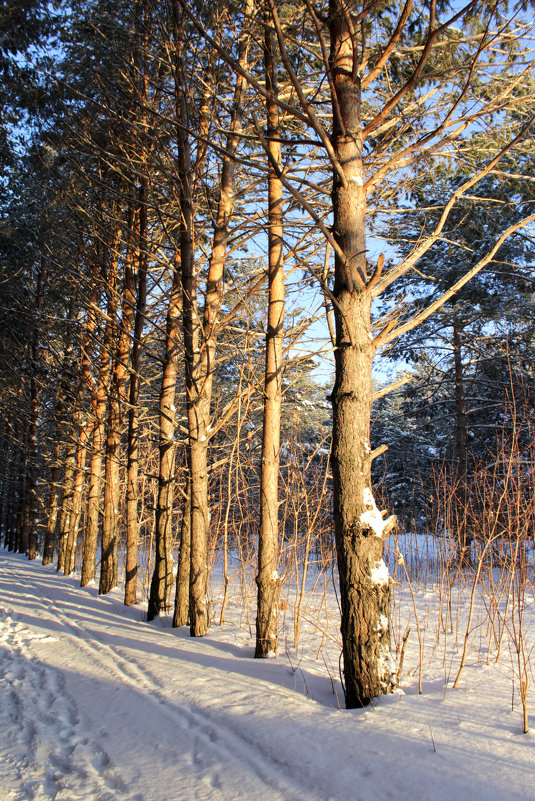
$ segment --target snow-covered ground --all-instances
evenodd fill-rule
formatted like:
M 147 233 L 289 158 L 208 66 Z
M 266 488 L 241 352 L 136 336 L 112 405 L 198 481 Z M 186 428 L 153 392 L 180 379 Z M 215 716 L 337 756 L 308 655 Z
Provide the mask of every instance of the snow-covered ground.
M 534 798 L 535 740 L 532 733 L 522 734 L 518 692 L 514 679 L 515 662 L 508 629 L 499 662 L 485 656 L 484 620 L 474 619 L 467 662 L 458 689 L 450 687 L 458 669 L 466 610 L 457 597 L 443 597 L 438 589 L 417 589 L 415 598 L 421 630 L 425 632 L 422 694 L 417 694 L 419 653 L 410 594 L 398 587 L 393 615 L 397 643 L 407 625 L 411 625 L 401 691 L 364 710 L 340 710 L 336 614 L 331 613 L 328 633 L 309 603 L 296 654 L 292 647 L 273 660 L 254 661 L 252 637 L 239 609 L 229 606 L 228 622 L 201 639 L 190 639 L 186 630 L 173 630 L 167 618 L 147 625 L 142 606 L 128 609 L 122 605 L 120 591 L 99 598 L 96 588 L 80 588 L 78 580 L 57 575 L 54 569 L 0 550 L 0 801 L 44 800 L 69 801 L 335 801 L 514 801 Z M 533 603 L 526 605 L 523 622 L 528 650 L 534 616 Z M 442 636 L 434 619 L 448 613 L 450 637 Z

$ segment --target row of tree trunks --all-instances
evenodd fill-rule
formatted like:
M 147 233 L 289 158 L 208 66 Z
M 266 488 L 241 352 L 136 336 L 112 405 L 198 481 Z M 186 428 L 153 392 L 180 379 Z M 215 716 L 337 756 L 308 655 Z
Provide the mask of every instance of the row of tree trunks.
M 187 125 L 186 85 L 183 60 L 183 16 L 178 2 L 173 2 L 176 59 L 174 68 L 178 151 L 177 168 L 181 214 L 180 247 L 184 351 L 188 422 L 188 486 L 184 506 L 185 519 L 183 523 L 174 618 L 174 625 L 184 624 L 189 616 L 191 636 L 203 636 L 208 628 L 207 586 L 208 566 L 208 534 L 210 518 L 208 499 L 208 449 L 211 436 L 210 415 L 217 343 L 218 319 L 223 297 L 223 277 L 229 232 L 234 206 L 235 182 L 234 158 L 239 142 L 245 81 L 241 74 L 236 76 L 229 131 L 221 171 L 216 219 L 207 279 L 202 325 L 197 301 L 198 289 L 194 261 L 194 200 L 192 160 Z M 170 506 L 172 485 L 168 478 L 174 459 L 175 447 L 164 439 L 165 429 L 172 428 L 167 420 L 169 406 L 161 405 L 161 448 L 157 538 L 155 564 L 148 611 L 149 620 L 168 607 L 172 573 L 172 547 Z M 247 60 L 247 35 L 243 33 L 239 43 L 238 63 L 244 70 Z M 207 129 L 201 131 L 205 139 L 208 134 L 209 110 L 205 102 L 201 123 Z M 186 604 L 184 582 L 187 577 L 188 543 L 189 547 L 189 598 Z M 250 2 L 245 12 L 249 14 L 252 7 Z M 199 158 L 196 167 L 200 171 Z
M 122 323 L 117 350 L 115 373 L 115 400 L 110 399 L 110 416 L 113 410 L 113 437 L 108 436 L 112 449 L 113 474 L 106 483 L 106 491 L 109 496 L 109 504 L 105 504 L 101 574 L 99 592 L 106 593 L 115 587 L 118 581 L 119 471 L 119 451 L 123 427 L 128 365 L 130 361 L 128 400 L 128 424 L 126 482 L 126 547 L 125 604 L 131 605 L 137 602 L 137 560 L 139 529 L 138 518 L 139 434 L 139 392 L 143 332 L 146 305 L 148 252 L 147 245 L 147 206 L 149 199 L 148 155 L 150 138 L 148 120 L 149 101 L 147 59 L 151 12 L 145 3 L 139 6 L 140 17 L 136 16 L 136 35 L 141 37 L 132 55 L 137 68 L 132 89 L 132 101 L 135 124 L 132 130 L 132 143 L 138 156 L 133 166 L 135 179 L 138 186 L 133 219 L 130 214 L 128 230 L 130 242 L 128 270 L 125 274 L 123 297 Z
M 58 537 L 58 569 L 69 575 L 74 571 L 82 512 L 83 493 L 87 491 L 81 584 L 85 586 L 95 580 L 100 522 L 102 518 L 102 552 L 99 590 L 106 593 L 118 583 L 118 555 L 117 551 L 120 496 L 120 447 L 127 403 L 129 408 L 129 443 L 127 469 L 127 577 L 125 589 L 125 603 L 136 603 L 138 519 L 137 480 L 138 464 L 138 403 L 141 348 L 146 299 L 147 247 L 147 177 L 143 172 L 137 198 L 128 205 L 120 324 L 117 317 L 118 279 L 121 237 L 119 224 L 107 244 L 98 238 L 91 277 L 89 302 L 83 334 L 81 358 L 82 374 L 92 402 L 92 420 L 90 426 L 82 410 L 83 382 L 73 400 L 74 413 L 62 466 L 59 462 L 61 449 L 59 439 L 55 450 L 54 485 L 50 495 L 45 544 L 45 564 L 53 557 L 56 533 Z M 98 327 L 98 293 L 101 286 L 105 289 L 107 300 L 104 329 L 97 362 L 94 343 Z M 90 454 L 89 475 L 86 489 L 86 456 L 89 445 Z M 128 373 L 135 373 L 128 392 Z M 65 366 L 69 347 L 63 360 Z
M 101 241 L 97 247 L 97 259 L 93 267 L 90 300 L 84 331 L 81 360 L 83 377 L 92 399 L 92 421 L 89 425 L 82 407 L 83 383 L 74 398 L 74 413 L 62 465 L 60 461 L 61 448 L 58 428 L 46 529 L 44 561 L 48 564 L 53 557 L 56 535 L 58 539 L 58 569 L 68 575 L 74 572 L 86 481 L 86 455 L 89 446 L 90 457 L 81 582 L 83 587 L 95 580 L 103 485 L 102 541 L 103 545 L 99 590 L 106 593 L 118 583 L 118 530 L 120 445 L 127 402 L 129 407 L 129 444 L 127 470 L 128 489 L 127 496 L 127 574 L 125 602 L 136 603 L 138 521 L 137 516 L 138 426 L 137 422 L 141 347 L 146 299 L 147 250 L 146 239 L 147 216 L 146 211 L 147 179 L 141 181 L 138 197 L 131 205 L 127 222 L 128 242 L 125 259 L 121 321 L 117 324 L 117 293 L 120 237 L 118 228 L 107 248 Z M 93 343 L 97 329 L 96 299 L 101 274 L 107 291 L 107 311 L 95 378 L 92 369 L 94 362 Z M 128 374 L 132 370 L 135 374 L 128 393 Z
M 335 258 L 336 379 L 333 394 L 333 441 L 334 517 L 341 591 L 344 674 L 347 707 L 364 705 L 391 687 L 388 616 L 389 580 L 382 558 L 383 538 L 365 522 L 374 507 L 370 474 L 371 367 L 375 352 L 371 324 L 371 292 L 366 257 L 366 201 L 363 186 L 363 150 L 360 83 L 354 72 L 356 40 L 343 0 L 330 0 L 331 65 L 333 113 L 332 149 L 341 169 L 333 169 L 333 235 L 338 247 Z M 235 194 L 235 157 L 240 135 L 247 47 L 245 34 L 241 42 L 230 129 L 222 162 L 218 201 L 203 313 L 199 312 L 195 251 L 193 167 L 189 134 L 188 93 L 185 76 L 183 11 L 179 0 L 172 0 L 175 47 L 174 77 L 180 224 L 179 257 L 175 260 L 167 320 L 165 365 L 160 400 L 160 456 L 156 527 L 156 555 L 149 602 L 148 619 L 169 609 L 173 574 L 172 517 L 176 468 L 175 407 L 178 332 L 181 295 L 188 435 L 188 487 L 185 493 L 179 583 L 174 621 L 179 626 L 189 618 L 191 636 L 205 635 L 208 625 L 207 591 L 209 510 L 208 501 L 208 455 L 212 390 L 225 262 Z M 146 293 L 147 178 L 141 177 L 138 209 L 130 212 L 128 229 L 133 235 L 127 249 L 121 323 L 117 331 L 117 283 L 120 243 L 118 230 L 106 248 L 101 242 L 97 249 L 109 299 L 96 377 L 91 384 L 93 425 L 84 427 L 78 418 L 66 453 L 58 565 L 69 574 L 74 567 L 87 444 L 91 440 L 82 586 L 95 578 L 104 449 L 105 481 L 100 592 L 107 592 L 117 584 L 117 557 L 120 449 L 128 374 L 130 369 L 128 404 L 127 524 L 128 540 L 125 604 L 136 602 L 138 503 L 138 401 L 140 360 Z M 269 289 L 260 506 L 256 657 L 277 652 L 278 562 L 278 487 L 283 340 L 284 290 L 280 129 L 273 34 L 266 24 L 264 45 L 268 127 Z M 32 556 L 31 509 L 22 508 L 22 546 L 28 545 Z M 27 504 L 32 496 L 32 471 L 26 473 L 21 493 Z M 189 601 L 183 600 L 188 566 Z M 56 526 L 52 512 L 50 526 Z
M 226 141 L 225 154 L 221 166 L 218 203 L 206 287 L 204 311 L 200 330 L 199 355 L 192 365 L 191 400 L 188 417 L 190 442 L 189 457 L 190 474 L 191 514 L 190 630 L 193 637 L 206 633 L 208 622 L 206 594 L 208 571 L 208 538 L 210 519 L 208 496 L 208 449 L 212 434 L 210 425 L 213 381 L 215 368 L 218 331 L 218 319 L 224 295 L 223 279 L 231 221 L 234 211 L 235 185 L 235 164 L 234 159 L 238 146 L 242 129 L 242 112 L 245 81 L 241 74 L 236 74 L 230 122 L 230 131 Z M 238 48 L 238 63 L 242 69 L 246 69 L 249 33 L 242 31 Z M 246 19 L 251 11 L 252 3 L 248 2 L 245 9 Z

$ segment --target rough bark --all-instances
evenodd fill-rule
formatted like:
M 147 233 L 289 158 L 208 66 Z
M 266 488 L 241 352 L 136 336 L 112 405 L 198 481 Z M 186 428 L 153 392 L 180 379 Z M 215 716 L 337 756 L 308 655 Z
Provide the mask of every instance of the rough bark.
M 284 301 L 283 225 L 282 218 L 283 187 L 279 175 L 281 156 L 279 110 L 275 98 L 277 94 L 276 66 L 274 37 L 271 29 L 266 26 L 264 44 L 264 64 L 267 89 L 273 97 L 266 100 L 267 120 L 267 140 L 270 156 L 268 167 L 268 317 L 266 333 L 263 426 L 260 487 L 260 518 L 258 552 L 256 640 L 255 657 L 261 658 L 276 654 L 278 649 L 278 607 L 280 582 L 278 571 L 279 504 L 278 499 L 280 428 L 282 393 Z
M 26 494 L 26 506 L 24 516 L 24 527 L 23 538 L 28 544 L 28 558 L 32 560 L 37 558 L 37 502 L 37 467 L 36 463 L 37 453 L 37 436 L 39 409 L 38 387 L 37 376 L 33 372 L 30 382 L 30 422 L 28 434 L 28 447 L 27 458 L 28 464 Z M 37 346 L 33 345 L 32 352 L 33 365 L 37 365 Z
M 9 427 L 6 422 L 0 441 L 0 449 L 5 454 L 2 472 L 2 483 L 0 489 L 1 497 L 0 506 L 1 504 L 0 521 L 1 531 L 3 535 L 3 542 L 4 548 L 8 549 L 9 539 L 9 533 L 12 501 L 13 495 L 13 450 L 9 444 Z
M 180 548 L 176 581 L 175 606 L 174 610 L 173 623 L 174 627 L 184 626 L 188 624 L 189 620 L 189 600 L 191 547 L 191 492 L 189 478 L 188 483 L 185 499 L 184 497 L 181 531 Z
M 20 422 L 13 424 L 13 437 L 15 442 L 13 460 L 12 503 L 11 508 L 9 550 L 19 553 L 20 547 L 21 517 L 21 512 L 22 500 L 24 492 L 24 451 L 22 443 L 23 435 Z
M 203 636 L 207 631 L 209 626 L 207 596 L 208 564 L 208 550 L 207 535 L 209 523 L 209 511 L 207 501 L 207 473 L 206 450 L 197 439 L 191 439 L 189 450 L 189 459 L 191 474 L 191 522 L 190 557 L 190 636 Z M 195 431 L 197 422 L 194 407 L 191 403 L 189 419 L 191 424 L 191 430 Z
M 15 545 L 16 515 L 17 501 L 17 487 L 19 474 L 17 468 L 17 448 L 12 446 L 8 463 L 6 468 L 4 488 L 5 532 L 4 547 L 10 551 L 14 551 Z M 11 437 L 11 426 L 7 425 L 6 439 Z
M 365 232 L 366 201 L 363 186 L 363 171 L 360 79 L 354 72 L 353 52 L 357 45 L 351 34 L 344 0 L 331 0 L 329 25 L 331 38 L 331 71 L 333 83 L 333 148 L 344 175 L 333 169 L 333 233 L 340 250 L 335 257 L 334 309 L 336 325 L 335 384 L 332 395 L 333 413 L 333 444 L 332 455 L 335 529 L 342 615 L 343 668 L 346 707 L 363 707 L 375 697 L 391 690 L 393 669 L 390 656 L 389 605 L 390 590 L 388 572 L 383 560 L 383 539 L 369 523 L 376 512 L 371 491 L 370 428 L 372 396 L 371 379 L 374 345 L 371 330 L 371 293 L 368 287 Z
M 96 573 L 96 558 L 99 528 L 99 522 L 102 470 L 104 436 L 105 438 L 105 422 L 102 416 L 106 403 L 106 372 L 101 372 L 101 381 L 99 381 L 98 398 L 96 406 L 91 448 L 85 532 L 84 549 L 81 577 L 81 586 L 85 586 L 94 581 Z

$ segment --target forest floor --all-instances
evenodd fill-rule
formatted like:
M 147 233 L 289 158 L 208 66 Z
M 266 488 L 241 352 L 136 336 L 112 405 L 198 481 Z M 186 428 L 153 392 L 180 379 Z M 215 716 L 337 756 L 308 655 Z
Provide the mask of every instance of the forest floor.
M 523 734 L 513 650 L 503 639 L 501 659 L 490 658 L 476 616 L 469 639 L 478 645 L 470 650 L 458 689 L 451 688 L 459 663 L 466 607 L 449 596 L 450 633 L 449 640 L 433 628 L 440 592 L 430 587 L 416 589 L 415 601 L 423 634 L 422 695 L 418 691 L 419 648 L 413 622 L 406 652 L 400 692 L 380 699 L 366 710 L 341 710 L 342 693 L 338 677 L 337 615 L 331 612 L 328 632 L 323 624 L 303 625 L 298 651 L 284 643 L 277 659 L 253 660 L 253 640 L 242 609 L 229 605 L 228 624 L 214 626 L 207 637 L 191 640 L 186 629 L 172 629 L 168 617 L 146 624 L 143 605 L 125 609 L 119 590 L 99 598 L 96 587 L 80 588 L 78 578 L 57 575 L 54 569 L 1 550 L 0 558 L 0 801 L 238 801 L 512 801 L 533 799 L 535 782 L 535 733 Z M 414 611 L 409 592 L 397 587 L 395 614 L 401 634 Z M 532 597 L 522 613 L 526 637 L 533 632 L 535 613 Z M 313 605 L 309 602 L 306 615 L 311 622 Z

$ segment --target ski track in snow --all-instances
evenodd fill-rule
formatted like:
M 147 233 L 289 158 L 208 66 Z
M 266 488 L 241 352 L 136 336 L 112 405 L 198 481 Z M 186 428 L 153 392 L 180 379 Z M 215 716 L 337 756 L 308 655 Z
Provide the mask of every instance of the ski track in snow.
M 50 641 L 56 638 L 36 634 L 17 620 L 17 616 L 2 608 L 0 612 L 1 644 L 0 681 L 2 685 L 2 694 L 8 703 L 2 703 L 1 723 L 9 729 L 8 752 L 3 761 L 3 774 L 7 769 L 20 781 L 20 790 L 10 793 L 9 799 L 34 799 L 38 801 L 47 799 L 76 801 L 93 797 L 103 801 L 112 801 L 121 797 L 121 778 L 110 766 L 109 757 L 101 747 L 84 736 L 75 704 L 67 692 L 60 673 L 41 664 L 32 656 L 32 644 L 36 641 Z
M 98 743 L 83 735 L 75 700 L 67 692 L 59 671 L 42 666 L 32 655 L 32 644 L 57 638 L 36 634 L 17 621 L 15 613 L 0 608 L 1 641 L 4 647 L 0 653 L 0 678 L 7 682 L 12 700 L 2 707 L 16 711 L 16 719 L 8 721 L 12 734 L 16 731 L 16 743 L 10 742 L 11 755 L 5 760 L 11 772 L 20 782 L 22 794 L 15 792 L 3 801 L 35 800 L 74 801 L 93 799 L 100 801 L 144 801 L 144 795 L 127 793 L 125 782 L 113 765 L 109 755 Z M 320 798 L 310 789 L 303 791 L 292 776 L 285 774 L 283 765 L 269 766 L 269 755 L 261 753 L 233 729 L 211 720 L 190 706 L 171 702 L 161 691 L 161 682 L 148 670 L 121 655 L 119 647 L 93 639 L 93 634 L 52 600 L 38 595 L 38 587 L 27 580 L 27 574 L 12 569 L 12 584 L 22 596 L 40 609 L 44 619 L 52 619 L 61 625 L 62 637 L 67 635 L 75 647 L 121 685 L 132 685 L 157 707 L 157 716 L 166 718 L 176 730 L 184 730 L 182 741 L 190 742 L 189 771 L 197 788 L 195 798 L 218 798 L 228 779 L 229 765 L 242 773 L 246 785 L 254 776 L 261 787 L 251 787 L 251 793 L 275 801 L 313 801 Z M 241 784 L 238 798 L 245 798 L 244 788 Z M 198 789 L 204 786 L 209 793 L 200 795 Z

